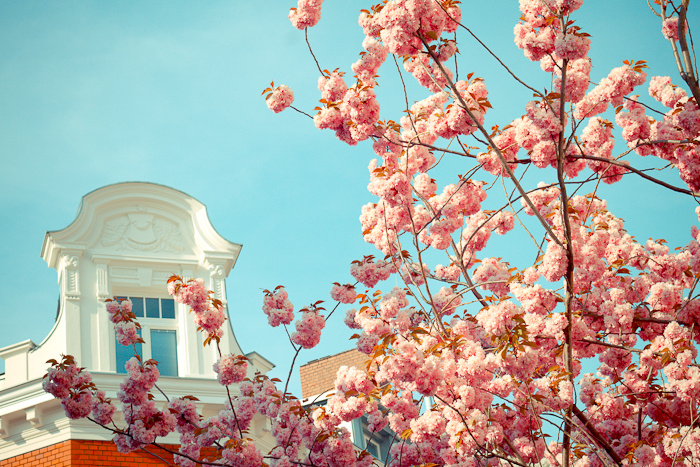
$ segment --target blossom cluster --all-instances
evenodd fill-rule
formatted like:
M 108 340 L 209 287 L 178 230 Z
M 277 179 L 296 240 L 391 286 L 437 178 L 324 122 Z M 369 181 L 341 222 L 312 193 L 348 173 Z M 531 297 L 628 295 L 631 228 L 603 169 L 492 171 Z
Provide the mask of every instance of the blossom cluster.
M 218 376 L 218 380 L 221 385 L 226 386 L 236 383 L 239 383 L 245 379 L 247 371 L 247 357 L 240 355 L 235 356 L 231 354 L 222 356 L 214 365 L 213 369 Z
M 281 85 L 271 90 L 271 91 L 266 98 L 266 103 L 269 109 L 276 113 L 282 112 L 292 104 L 294 100 L 294 95 L 292 90 L 287 85 Z
M 331 298 L 334 300 L 344 304 L 350 304 L 355 302 L 357 295 L 354 285 L 348 284 L 342 285 L 336 282 L 331 289 L 330 294 Z
M 176 302 L 191 307 L 191 310 L 194 314 L 194 323 L 211 337 L 221 337 L 223 332 L 221 328 L 226 319 L 223 310 L 223 305 L 221 301 L 211 296 L 213 292 L 206 289 L 203 279 L 190 279 L 186 281 L 176 275 L 172 275 L 168 280 L 168 293 L 173 296 Z
M 321 18 L 321 6 L 324 0 L 299 0 L 298 3 L 297 8 L 292 8 L 289 13 L 289 18 L 295 28 L 302 30 L 306 28 L 315 26 Z
M 296 344 L 305 349 L 309 349 L 314 347 L 319 343 L 321 336 L 321 332 L 326 323 L 324 316 L 319 313 L 324 309 L 313 305 L 302 309 L 302 317 L 295 322 L 295 330 L 291 335 L 291 341 Z
M 266 291 L 263 301 L 263 312 L 267 315 L 269 326 L 276 327 L 282 324 L 288 325 L 294 320 L 294 311 L 292 303 L 288 300 L 288 294 L 282 286 L 276 288 L 273 292 Z
M 670 40 L 675 42 L 679 40 L 679 17 L 676 16 L 665 19 L 662 23 L 662 33 L 666 39 Z M 688 30 L 686 25 L 686 31 Z
M 687 97 L 686 91 L 672 84 L 670 77 L 657 76 L 650 79 L 649 92 L 650 96 L 669 109 L 660 121 L 649 119 L 643 106 L 638 103 L 636 98 L 626 102 L 623 107 L 627 111 L 619 112 L 616 116 L 616 121 L 623 129 L 623 137 L 631 147 L 641 156 L 654 155 L 675 165 L 678 169 L 680 177 L 687 185 L 689 189 L 695 192 L 700 190 L 700 159 L 692 140 L 700 131 L 700 108 L 694 100 Z M 659 142 L 655 144 L 643 144 L 650 140 Z
M 47 371 L 42 383 L 43 390 L 60 400 L 67 417 L 71 419 L 78 419 L 86 417 L 92 412 L 97 420 L 109 422 L 116 408 L 105 397 L 104 392 L 98 391 L 92 382 L 92 377 L 90 373 L 79 367 L 71 356 L 64 356 L 61 361 L 51 360 L 47 362 L 52 364 Z
M 377 384 L 390 384 L 393 392 L 380 397 L 390 428 L 400 434 L 410 429 L 411 448 L 422 462 L 433 456 L 431 462 L 446 465 L 458 459 L 477 458 L 484 445 L 500 444 L 504 438 L 512 440 L 513 455 L 533 463 L 544 457 L 555 463 L 562 446 L 531 439 L 531 426 L 542 413 L 562 410 L 574 402 L 573 383 L 557 372 L 540 372 L 538 368 L 562 368 L 563 362 L 556 349 L 570 323 L 574 339 L 574 375 L 581 375 L 580 360 L 598 355 L 601 360 L 599 379 L 583 375 L 581 397 L 595 430 L 612 439 L 633 439 L 639 429 L 634 414 L 637 394 L 649 394 L 654 403 L 646 406 L 645 413 L 653 423 L 668 423 L 669 414 L 681 413 L 682 402 L 698 397 L 700 372 L 693 363 L 697 353 L 691 341 L 700 341 L 700 334 L 690 329 L 700 323 L 700 301 L 684 299 L 680 291 L 692 288 L 700 263 L 690 252 L 700 252 L 700 246 L 695 239 L 675 255 L 664 245 L 650 241 L 640 246 L 624 229 L 624 222 L 607 211 L 605 201 L 579 195 L 568 200 L 575 264 L 574 271 L 577 315 L 572 323 L 555 310 L 563 298 L 537 282 L 540 277 L 554 283 L 562 278 L 567 268 L 566 250 L 552 240 L 535 266 L 519 272 L 494 258 L 480 259 L 471 279 L 500 298 L 499 303 L 485 307 L 473 317 L 466 310 L 460 315 L 461 299 L 446 287 L 430 299 L 435 315 L 452 317 L 446 325 L 447 335 L 460 339 L 459 353 L 439 334 L 424 326 L 425 320 L 410 304 L 405 291 L 397 288 L 359 310 L 349 310 L 345 323 L 362 330 L 357 343 L 358 350 L 373 355 L 378 368 L 370 385 L 361 372 L 354 387 L 344 381 L 357 370 L 340 368 L 335 394 L 322 412 L 324 429 L 374 411 L 372 392 Z M 557 238 L 564 238 L 564 224 L 559 203 L 561 191 L 544 186 L 531 194 L 537 211 L 547 220 Z M 689 449 L 678 443 L 675 429 L 664 435 L 648 426 L 642 430 L 655 448 L 636 449 L 635 454 L 657 466 L 668 460 L 671 449 Z M 417 392 L 440 401 L 421 415 L 414 401 L 404 399 Z M 493 342 L 511 342 L 516 331 L 522 342 L 515 352 L 493 353 Z M 630 352 L 621 349 L 634 346 L 638 338 L 652 343 L 633 366 Z M 653 382 L 663 368 L 668 374 L 664 388 L 679 399 L 654 391 Z M 379 341 L 395 335 L 392 346 L 377 354 Z M 625 457 L 632 442 L 614 448 L 618 456 Z M 513 409 L 493 403 L 512 396 Z M 640 275 L 631 277 L 619 264 L 638 270 Z M 601 333 L 609 337 L 599 346 L 591 345 Z M 402 273 L 408 287 L 421 285 L 411 278 Z M 514 408 L 525 404 L 533 408 L 525 414 Z M 587 134 L 589 146 L 594 147 L 593 128 Z M 409 459 L 391 465 L 411 465 Z M 465 421 L 455 410 L 471 416 Z M 421 329 L 420 340 L 410 337 Z M 407 271 L 419 271 L 415 262 Z M 672 423 L 689 423 L 681 418 Z M 650 308 L 642 313 L 644 303 Z
M 138 334 L 140 326 L 135 320 L 135 316 L 132 310 L 132 302 L 128 299 L 118 299 L 116 298 L 107 300 L 106 305 L 106 309 L 109 315 L 110 320 L 115 326 L 117 341 L 122 345 L 127 346 L 145 342 Z

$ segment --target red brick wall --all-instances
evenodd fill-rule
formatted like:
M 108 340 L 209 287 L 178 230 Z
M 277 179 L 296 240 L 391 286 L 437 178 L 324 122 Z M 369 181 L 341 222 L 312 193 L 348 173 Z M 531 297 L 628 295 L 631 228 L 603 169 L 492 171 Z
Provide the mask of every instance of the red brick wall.
M 366 363 L 368 356 L 354 349 L 352 349 L 335 355 L 312 361 L 300 367 L 300 374 L 302 390 L 302 399 L 320 394 L 333 389 L 337 371 L 340 366 L 354 366 L 360 369 L 366 370 Z
M 27 466 L 45 467 L 54 466 L 59 467 L 70 466 L 71 445 L 72 441 L 68 441 L 60 443 L 4 460 L 0 460 L 0 467 L 29 467 Z
M 4 460 L 0 460 L 0 467 L 65 467 L 82 466 L 89 467 L 96 466 L 133 467 L 153 465 L 166 465 L 160 460 L 142 451 L 137 451 L 130 454 L 120 454 L 113 443 L 108 441 L 76 440 L 70 440 Z M 150 446 L 147 449 L 161 457 L 169 463 L 173 462 L 172 455 L 160 449 Z M 214 451 L 210 449 L 202 449 L 202 456 L 213 457 Z M 164 445 L 175 451 L 180 447 L 176 445 Z

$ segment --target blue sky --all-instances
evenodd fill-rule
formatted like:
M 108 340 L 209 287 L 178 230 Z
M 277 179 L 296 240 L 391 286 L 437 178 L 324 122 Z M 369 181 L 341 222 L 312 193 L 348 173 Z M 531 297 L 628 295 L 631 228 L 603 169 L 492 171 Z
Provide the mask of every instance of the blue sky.
M 53 325 L 58 290 L 55 271 L 48 268 L 39 255 L 45 231 L 62 229 L 73 221 L 82 195 L 102 186 L 123 181 L 147 181 L 168 185 L 194 196 L 208 207 L 211 222 L 224 237 L 245 247 L 227 282 L 232 323 L 243 350 L 256 350 L 278 365 L 274 375 L 285 379 L 292 358 L 283 332 L 269 328 L 261 310 L 262 290 L 285 284 L 296 308 L 327 297 L 332 282 L 350 282 L 349 262 L 376 251 L 362 240 L 358 218 L 361 206 L 375 199 L 367 190 L 367 165 L 374 156 L 368 142 L 353 148 L 337 141 L 331 132 L 318 132 L 307 117 L 288 110 L 277 116 L 268 110 L 260 93 L 272 81 L 292 87 L 296 106 L 310 113 L 320 96 L 315 86 L 318 74 L 300 31 L 293 29 L 286 16 L 292 1 L 269 0 L 265 2 L 221 1 L 199 2 L 3 2 L 0 6 L 0 214 L 1 269 L 0 348 L 25 339 L 41 342 Z M 598 81 L 625 59 L 649 61 L 649 75 L 669 75 L 681 85 L 667 42 L 660 34 L 660 23 L 643 1 L 588 1 L 575 16 L 577 25 L 592 35 L 593 81 Z M 669 194 L 630 176 L 621 186 L 601 189 L 613 212 L 627 221 L 628 230 L 639 238 L 666 238 L 672 247 L 686 245 L 695 216 L 693 200 Z M 520 76 L 539 89 L 549 86 L 549 79 L 514 46 L 512 30 L 520 14 L 515 1 L 465 2 L 463 20 Z M 308 34 L 322 68 L 348 70 L 361 51 L 362 32 L 357 23 L 358 10 L 371 4 L 352 0 L 326 0 L 319 25 Z M 472 71 L 485 78 L 493 108 L 485 123 L 505 125 L 522 114 L 532 93 L 520 87 L 461 31 L 460 74 Z M 379 71 L 382 118 L 398 120 L 404 107 L 396 67 L 389 61 Z M 330 325 L 319 348 L 301 353 L 301 363 L 351 348 L 350 332 L 341 325 L 344 306 Z M 494 242 L 489 256 L 515 257 L 514 264 L 522 267 L 535 258 L 530 246 L 507 236 Z M 456 173 L 465 170 L 464 160 L 449 160 L 435 172 L 440 188 L 456 181 Z M 553 170 L 530 172 L 525 179 L 530 185 L 553 177 Z M 409 102 L 427 97 L 428 92 L 409 82 Z M 691 29 L 699 26 L 697 8 L 689 18 Z M 675 171 L 665 179 L 681 187 Z M 298 393 L 298 370 L 291 388 Z

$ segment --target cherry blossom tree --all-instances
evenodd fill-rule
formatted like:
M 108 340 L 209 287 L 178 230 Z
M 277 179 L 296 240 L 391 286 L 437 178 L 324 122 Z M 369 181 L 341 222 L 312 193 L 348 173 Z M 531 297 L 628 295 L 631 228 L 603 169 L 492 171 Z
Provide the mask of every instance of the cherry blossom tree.
M 360 218 L 364 240 L 379 251 L 351 263 L 352 284 L 334 284 L 330 292 L 336 307 L 326 316 L 320 301 L 296 313 L 284 287 L 265 292 L 263 310 L 272 326 L 295 326 L 289 337 L 295 355 L 318 344 L 326 322 L 341 304 L 352 305 L 343 321 L 354 330 L 358 350 L 368 355 L 366 368 L 339 368 L 334 393 L 325 407 L 310 409 L 266 377 L 245 380 L 245 357 L 224 354 L 215 366 L 221 385 L 240 384 L 240 395 L 227 398 L 225 411 L 206 420 L 198 416 L 192 400 L 174 398 L 162 412 L 147 398 L 159 378 L 156 363 L 131 359 L 119 394 L 128 426 L 113 429 L 119 450 L 126 452 L 157 442 L 157 438 L 173 431 L 180 433 L 179 465 L 204 464 L 334 467 L 369 466 L 374 460 L 369 453 L 355 448 L 343 423 L 366 415 L 371 433 L 388 427 L 396 434 L 386 463 L 392 466 L 640 466 L 700 465 L 700 365 L 696 364 L 700 317 L 700 231 L 690 225 L 691 241 L 672 251 L 663 240 L 639 242 L 598 195 L 601 184 L 620 184 L 632 177 L 695 200 L 700 193 L 700 93 L 687 14 L 690 0 L 653 2 L 663 37 L 669 40 L 685 90 L 666 76 L 646 77 L 646 61 L 628 61 L 591 82 L 590 36 L 575 21 L 582 0 L 520 0 L 520 21 L 514 25 L 514 41 L 528 59 L 539 63 L 552 87 L 542 92 L 513 74 L 515 81 L 535 96 L 508 121 L 486 125 L 490 108 L 488 83 L 475 72 L 459 77 L 456 31 L 471 32 L 456 0 L 386 0 L 360 13 L 364 52 L 348 70 L 325 70 L 318 63 L 320 104 L 312 118 L 316 128 L 332 130 L 339 140 L 352 146 L 369 139 L 376 157 L 369 164 L 369 191 L 378 199 L 362 207 Z M 44 389 L 60 399 L 70 418 L 87 417 L 107 427 L 116 408 L 68 356 L 49 370 Z M 381 120 L 376 92 L 379 67 L 387 61 L 426 88 L 428 96 L 411 104 L 407 91 L 404 117 Z M 172 277 L 169 289 L 178 302 L 190 306 L 209 343 L 217 346 L 224 313 L 200 282 Z M 511 236 L 533 250 L 534 262 L 516 267 L 505 258 L 482 254 L 494 234 Z M 122 345 L 133 345 L 140 340 L 128 300 L 106 304 Z M 270 417 L 277 447 L 262 453 L 244 436 L 255 413 Z M 320 22 L 322 0 L 301 0 L 288 14 L 293 26 L 304 31 Z M 277 113 L 291 106 L 294 95 L 287 85 L 263 90 L 268 107 Z M 459 172 L 439 181 L 432 177 L 449 159 L 457 159 Z M 673 184 L 649 174 L 658 167 L 676 173 L 681 182 Z M 526 187 L 524 174 L 535 170 L 551 182 Z M 201 447 L 219 447 L 218 459 L 200 459 Z M 393 275 L 403 287 L 376 288 Z M 647 91 L 658 105 L 643 104 L 638 93 Z M 620 131 L 627 148 L 616 150 L 614 133 Z M 493 194 L 503 187 L 502 202 Z M 584 370 L 595 362 L 595 373 Z

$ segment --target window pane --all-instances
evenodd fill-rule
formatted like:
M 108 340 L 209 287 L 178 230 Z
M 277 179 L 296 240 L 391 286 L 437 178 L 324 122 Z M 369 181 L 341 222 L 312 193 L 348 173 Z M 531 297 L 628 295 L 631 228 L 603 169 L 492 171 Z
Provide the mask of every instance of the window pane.
M 133 346 L 124 346 L 119 343 L 116 339 L 116 335 L 115 333 L 116 357 L 116 373 L 126 374 L 125 366 L 126 362 L 131 359 L 134 355 L 134 350 Z M 136 347 L 139 357 L 142 357 L 142 344 L 137 342 Z M 138 335 L 141 336 L 141 330 L 138 330 Z
M 168 319 L 175 319 L 175 307 L 173 299 L 161 299 L 161 309 L 162 313 L 161 317 Z
M 178 376 L 177 365 L 177 340 L 176 331 L 162 330 L 151 329 L 150 334 L 152 358 L 158 362 L 158 367 L 161 375 L 166 376 Z
M 370 442 L 367 446 L 367 451 L 374 457 L 378 459 L 380 458 L 378 449 L 374 442 Z
M 129 297 L 132 302 L 132 311 L 135 315 L 137 317 L 144 317 L 144 309 L 143 298 L 141 297 Z
M 146 298 L 146 317 L 151 318 L 159 318 L 159 299 L 155 298 Z

